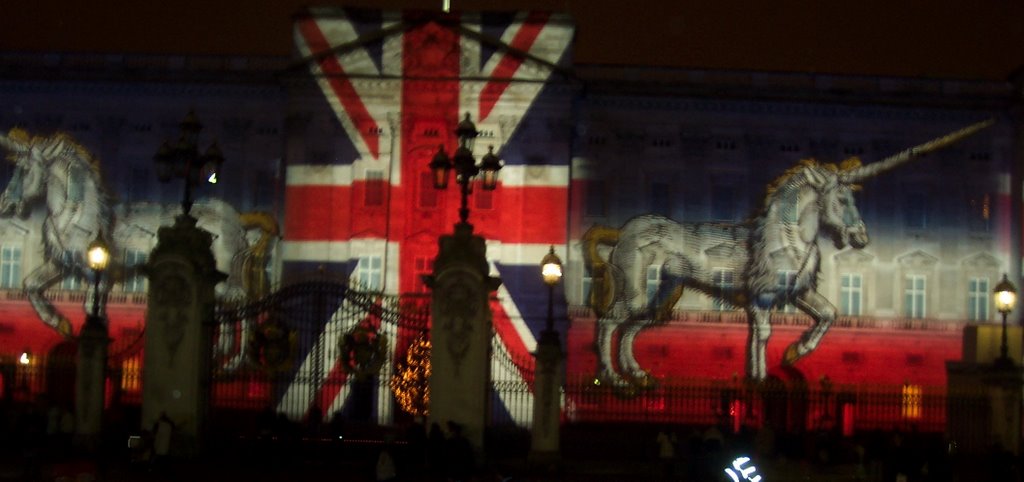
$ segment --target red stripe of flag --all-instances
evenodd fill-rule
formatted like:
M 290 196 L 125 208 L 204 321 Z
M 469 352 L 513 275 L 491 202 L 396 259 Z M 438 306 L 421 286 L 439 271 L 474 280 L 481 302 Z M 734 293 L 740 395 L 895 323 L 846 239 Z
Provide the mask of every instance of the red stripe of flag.
M 480 95 L 480 119 L 485 120 L 493 109 L 502 94 L 510 84 L 509 80 L 524 61 L 523 57 L 510 53 L 500 52 L 495 55 L 504 55 L 491 74 L 491 79 L 483 88 Z M 544 27 L 550 16 L 550 12 L 530 12 L 508 46 L 522 52 L 528 52 Z
M 318 64 L 323 74 L 327 79 L 335 95 L 358 130 L 373 158 L 379 158 L 379 138 L 370 134 L 378 125 L 364 105 L 354 87 L 346 76 L 344 70 L 334 54 L 323 56 L 318 60 Z M 312 54 L 321 54 L 327 52 L 332 48 L 320 30 L 315 19 L 310 18 L 299 22 L 299 28 Z
M 351 234 L 351 221 L 353 212 L 350 208 L 351 188 L 347 186 L 304 185 L 286 187 L 285 225 L 284 230 L 287 239 L 292 241 L 305 240 L 335 240 L 348 239 Z
M 357 206 L 362 200 L 360 194 L 362 181 L 350 186 L 296 185 L 286 187 L 285 234 L 289 241 L 343 241 L 355 238 L 384 238 L 388 233 L 388 217 L 377 213 L 382 208 L 362 208 Z M 469 221 L 474 225 L 476 232 L 487 238 L 508 243 L 547 244 L 564 242 L 567 217 L 567 192 L 565 188 L 545 186 L 541 187 L 500 187 L 495 191 L 493 208 L 481 209 L 470 204 L 472 209 Z M 432 212 L 451 210 L 446 227 L 451 226 L 457 219 L 457 202 L 450 202 Z M 408 195 L 403 187 L 392 186 L 392 196 L 399 198 Z M 415 209 L 408 216 L 419 216 L 432 211 Z M 432 251 L 437 251 L 433 239 L 440 233 L 430 233 Z M 403 239 L 392 232 L 392 238 Z

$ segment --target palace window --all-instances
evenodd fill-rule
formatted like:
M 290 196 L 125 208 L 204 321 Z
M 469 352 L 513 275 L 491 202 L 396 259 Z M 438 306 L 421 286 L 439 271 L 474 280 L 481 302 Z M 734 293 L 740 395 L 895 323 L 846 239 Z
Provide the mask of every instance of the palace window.
M 904 316 L 911 318 L 924 318 L 926 315 L 925 302 L 926 304 L 926 279 L 924 275 L 906 275 L 904 285 Z
M 973 277 L 968 280 L 968 287 L 967 316 L 970 321 L 985 321 L 989 319 L 989 301 L 991 294 L 989 290 L 989 282 L 988 278 L 980 277 Z
M 716 268 L 712 270 L 712 285 L 719 291 L 723 293 L 730 293 L 734 285 L 734 270 L 725 268 Z M 734 309 L 730 303 L 724 302 L 719 298 L 715 298 L 713 304 L 713 309 L 720 311 L 728 311 Z
M 862 311 L 862 279 L 860 273 L 843 273 L 840 277 L 840 314 L 847 316 L 860 316 Z
M 432 274 L 433 269 L 432 258 L 428 257 L 416 257 L 414 260 L 413 292 L 416 293 L 423 293 L 427 292 L 427 288 L 426 284 L 423 280 L 423 276 Z
M 364 206 L 369 207 L 378 207 L 384 205 L 385 184 L 384 177 L 384 171 L 375 169 L 366 171 L 366 181 L 364 201 Z
M 146 291 L 146 278 L 136 270 L 132 270 L 132 274 L 125 279 L 122 286 L 123 291 L 129 293 L 137 293 Z M 130 249 L 126 249 L 124 253 L 124 264 L 125 268 L 140 267 L 146 262 L 147 254 L 139 250 Z
M 480 189 L 475 189 L 473 193 L 474 202 L 474 206 L 476 209 L 489 210 L 493 208 L 493 196 L 495 191 L 483 189 L 481 185 Z
M 795 286 L 797 272 L 794 270 L 779 270 L 777 273 L 777 288 L 782 294 L 782 304 L 778 311 L 788 313 L 795 313 L 796 311 L 795 307 L 792 303 L 793 300 L 790 295 Z
M 904 419 L 916 419 L 921 418 L 922 412 L 922 390 L 921 386 L 917 385 L 904 384 L 902 388 L 902 395 L 901 414 Z
M 382 274 L 383 264 L 381 256 L 365 256 L 358 258 L 357 264 L 353 278 L 357 287 L 371 291 L 379 291 L 382 287 Z
M 646 293 L 648 302 L 654 301 L 657 295 L 660 283 L 661 275 L 661 266 L 652 265 L 647 267 L 646 274 Z
M 140 360 L 140 356 L 136 356 L 123 359 L 121 365 L 121 377 L 120 384 L 123 391 L 131 393 L 136 393 L 141 391 L 141 381 L 142 369 Z
M 983 194 L 971 194 L 968 198 L 968 205 L 969 211 L 968 226 L 971 231 L 978 233 L 986 233 L 990 231 L 991 227 L 992 204 L 990 194 L 985 193 Z
M 0 250 L 0 288 L 20 288 L 22 280 L 21 273 L 22 252 L 20 247 L 10 246 L 3 246 Z
M 61 288 L 64 290 L 75 291 L 83 289 L 83 279 L 72 274 L 69 274 L 62 279 Z M 85 260 L 81 251 L 65 251 L 62 256 L 64 265 L 70 267 L 80 263 Z
M 419 204 L 421 208 L 435 208 L 438 206 L 439 194 L 439 190 L 434 187 L 434 182 L 433 173 L 429 171 L 424 171 L 420 173 L 419 188 Z

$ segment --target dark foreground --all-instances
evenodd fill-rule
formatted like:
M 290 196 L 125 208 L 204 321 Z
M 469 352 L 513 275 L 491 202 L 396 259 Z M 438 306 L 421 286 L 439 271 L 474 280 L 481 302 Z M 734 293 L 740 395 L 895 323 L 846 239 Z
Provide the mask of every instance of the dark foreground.
M 909 481 L 1019 481 L 1020 459 L 997 451 L 969 456 L 959 453 L 938 434 L 882 433 L 845 437 L 825 433 L 777 436 L 765 430 L 758 433 L 724 434 L 709 427 L 660 427 L 604 424 L 592 426 L 568 426 L 563 432 L 561 457 L 557 462 L 539 463 L 528 459 L 528 433 L 519 430 L 491 433 L 487 439 L 488 456 L 467 464 L 470 476 L 452 475 L 461 462 L 453 458 L 448 440 L 350 426 L 341 436 L 323 429 L 314 434 L 299 428 L 247 436 L 214 437 L 200 456 L 189 458 L 159 457 L 143 445 L 130 450 L 127 433 L 108 434 L 97 453 L 87 456 L 75 447 L 70 437 L 54 433 L 7 431 L 0 436 L 0 481 L 249 481 L 375 481 L 379 454 L 386 449 L 393 456 L 399 481 L 630 481 L 663 480 L 733 482 L 725 469 L 732 468 L 740 481 L 744 472 L 750 481 L 760 475 L 760 482 L 805 481 L 894 481 L 903 473 Z M 660 457 L 657 433 L 665 433 L 675 451 L 672 457 Z M 732 464 L 742 457 L 750 458 L 735 469 Z

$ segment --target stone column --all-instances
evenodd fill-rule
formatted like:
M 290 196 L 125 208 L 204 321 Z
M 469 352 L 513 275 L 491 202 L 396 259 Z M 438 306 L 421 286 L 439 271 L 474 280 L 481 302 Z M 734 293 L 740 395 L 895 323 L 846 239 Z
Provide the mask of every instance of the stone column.
M 143 270 L 149 279 L 148 307 L 146 320 L 145 349 L 143 372 L 142 429 L 151 429 L 164 413 L 174 425 L 171 447 L 171 455 L 192 456 L 200 450 L 209 402 L 209 388 L 212 353 L 212 334 L 214 311 L 214 286 L 227 277 L 218 271 L 211 249 L 212 237 L 210 233 L 197 228 L 195 219 L 187 215 L 177 217 L 174 226 L 159 228 L 157 244 Z
M 105 390 L 106 367 L 109 338 L 105 321 L 102 317 L 89 315 L 78 337 L 75 388 L 75 432 L 74 441 L 76 446 L 88 452 L 98 450 L 101 441 Z
M 536 363 L 534 386 L 533 424 L 531 438 L 530 462 L 534 464 L 547 464 L 557 462 L 559 458 L 560 442 L 560 418 L 563 354 L 557 330 L 545 330 L 541 335 L 535 354 Z
M 459 424 L 477 453 L 482 455 L 490 388 L 490 364 L 492 329 L 492 316 L 489 304 L 490 294 L 500 286 L 500 279 L 489 276 L 485 242 L 482 237 L 474 235 L 470 223 L 458 223 L 454 235 L 441 236 L 433 274 L 425 278 L 432 291 L 431 363 L 429 423 L 438 423 L 443 429 L 449 421 Z
M 947 434 L 956 446 L 957 451 L 964 454 L 988 454 L 996 445 L 1015 455 L 1021 454 L 1022 393 L 1024 386 L 1024 370 L 1018 365 L 978 363 L 947 361 Z

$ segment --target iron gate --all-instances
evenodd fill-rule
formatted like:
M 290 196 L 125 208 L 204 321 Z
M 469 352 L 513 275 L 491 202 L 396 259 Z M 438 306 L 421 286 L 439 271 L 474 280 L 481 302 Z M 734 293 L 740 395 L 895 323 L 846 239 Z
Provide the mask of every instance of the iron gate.
M 396 361 L 412 340 L 427 332 L 429 323 L 429 297 L 422 295 L 386 295 L 356 288 L 343 281 L 319 277 L 285 286 L 254 302 L 221 304 L 216 311 L 214 349 L 216 359 L 211 377 L 210 405 L 212 424 L 220 429 L 259 430 L 276 421 L 302 422 L 314 426 L 340 419 L 371 424 L 392 424 L 398 414 L 389 391 L 389 381 Z

